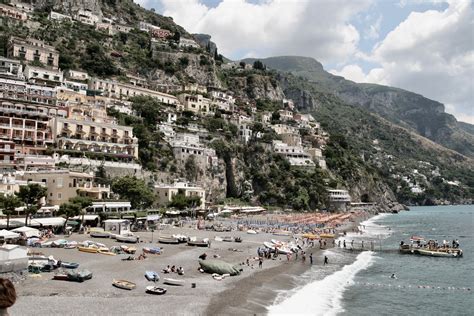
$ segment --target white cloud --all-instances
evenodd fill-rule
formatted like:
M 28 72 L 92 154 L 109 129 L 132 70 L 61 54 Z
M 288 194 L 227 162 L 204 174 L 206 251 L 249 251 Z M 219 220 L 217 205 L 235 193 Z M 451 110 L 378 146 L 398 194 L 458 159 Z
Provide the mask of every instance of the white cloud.
M 266 0 L 257 4 L 248 2 L 244 0 L 224 0 L 214 8 L 207 7 L 198 0 L 161 0 L 164 10 L 163 14 L 172 16 L 177 23 L 183 26 L 189 31 L 195 33 L 206 33 L 211 35 L 223 54 L 232 58 L 238 58 L 251 52 L 253 56 L 298 55 L 310 56 L 324 62 L 332 62 L 348 60 L 357 52 L 357 46 L 359 39 L 359 31 L 349 22 L 355 15 L 369 7 L 373 0 L 324 0 L 320 1 L 304 0 Z
M 380 35 L 379 34 L 381 26 L 382 21 L 382 17 L 381 14 L 373 24 L 369 25 L 369 27 L 366 31 L 364 36 L 366 39 L 370 39 L 374 40 L 379 38 Z
M 421 12 L 413 12 L 381 41 L 374 48 L 369 58 L 364 57 L 381 65 L 366 74 L 352 65 L 347 65 L 339 71 L 333 70 L 335 74 L 345 75 L 350 79 L 360 82 L 370 82 L 391 85 L 419 93 L 429 98 L 451 105 L 446 107 L 448 112 L 454 114 L 458 119 L 473 123 L 473 109 L 474 91 L 473 87 L 474 69 L 473 24 L 473 10 L 470 1 L 451 0 L 447 9 L 442 11 L 432 10 Z

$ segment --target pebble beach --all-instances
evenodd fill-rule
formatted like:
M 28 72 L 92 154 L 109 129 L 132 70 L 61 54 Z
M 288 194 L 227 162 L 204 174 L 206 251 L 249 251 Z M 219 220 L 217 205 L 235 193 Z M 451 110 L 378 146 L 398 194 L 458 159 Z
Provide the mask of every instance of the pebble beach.
M 93 273 L 93 279 L 80 283 L 52 280 L 55 272 L 34 275 L 30 274 L 16 285 L 18 299 L 16 303 L 9 311 L 11 315 L 138 315 L 159 313 L 161 315 L 223 315 L 266 314 L 266 306 L 271 305 L 278 292 L 295 287 L 295 277 L 310 268 L 309 259 L 304 262 L 293 257 L 289 262 L 286 256 L 280 255 L 275 259 L 265 259 L 262 268 L 258 267 L 257 249 L 266 241 L 277 239 L 281 241 L 292 241 L 292 236 L 275 236 L 271 233 L 248 234 L 244 231 L 219 232 L 194 229 L 192 225 L 183 227 L 168 227 L 159 231 L 134 233 L 140 237 L 140 243 L 132 245 L 137 248 L 136 256 L 141 253 L 143 247 L 159 247 L 163 249 L 162 254 L 149 254 L 145 260 L 122 261 L 130 255 L 123 254 L 114 256 L 82 252 L 75 249 L 53 248 L 34 248 L 34 250 L 64 262 L 76 262 L 80 264 L 80 269 L 87 269 Z M 210 274 L 199 272 L 198 257 L 205 252 L 209 259 L 217 257 L 221 260 L 237 265 L 244 270 L 239 275 L 226 278 L 220 281 L 214 280 Z M 192 247 L 185 244 L 171 245 L 157 243 L 159 235 L 182 234 L 199 238 L 210 238 L 211 248 Z M 145 294 L 145 287 L 154 283 L 146 280 L 144 276 L 145 271 L 157 271 L 161 279 L 156 285 L 167 289 L 167 294 L 159 296 Z M 67 239 L 79 242 L 91 240 L 103 243 L 108 247 L 117 246 L 124 244 L 108 238 L 91 238 L 86 234 L 73 234 Z M 129 292 L 112 286 L 113 279 L 123 279 L 136 283 L 137 287 Z M 304 248 L 308 256 L 312 252 L 315 265 L 322 265 L 323 259 L 317 241 L 313 247 Z M 164 274 L 160 271 L 169 265 L 182 266 L 185 272 L 182 276 L 176 273 Z M 163 284 L 163 277 L 185 280 L 184 286 L 175 286 Z M 215 236 L 242 237 L 242 243 L 233 242 L 215 241 Z M 348 223 L 339 229 L 351 227 L 354 223 Z M 56 236 L 57 240 L 65 236 Z M 330 240 L 328 247 L 333 246 Z

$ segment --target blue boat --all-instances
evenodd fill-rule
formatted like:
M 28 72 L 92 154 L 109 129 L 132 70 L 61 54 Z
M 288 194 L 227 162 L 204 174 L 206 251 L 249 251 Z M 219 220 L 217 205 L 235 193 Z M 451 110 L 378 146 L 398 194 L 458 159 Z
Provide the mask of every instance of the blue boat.
M 159 276 L 157 272 L 153 271 L 146 271 L 145 274 L 145 276 L 148 281 L 152 281 L 155 282 L 159 281 Z

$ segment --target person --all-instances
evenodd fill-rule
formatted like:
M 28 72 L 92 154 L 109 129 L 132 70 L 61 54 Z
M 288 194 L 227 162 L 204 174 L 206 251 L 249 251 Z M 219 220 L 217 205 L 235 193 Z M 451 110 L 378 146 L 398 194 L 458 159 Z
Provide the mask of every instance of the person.
M 175 273 L 176 271 L 176 267 L 173 265 L 171 268 L 171 272 Z
M 394 274 L 396 273 L 391 273 L 393 274 L 389 277 L 392 279 L 397 279 L 396 275 Z
M 178 275 L 184 275 L 184 269 L 181 267 L 179 267 L 177 271 Z
M 306 259 L 306 255 L 304 251 L 302 253 L 302 262 L 304 263 Z
M 171 272 L 170 266 L 168 264 L 167 268 L 163 269 L 163 273 L 167 274 Z
M 347 241 L 343 240 L 343 248 L 346 248 L 346 242 Z
M 259 268 L 262 268 L 263 264 L 263 258 L 261 257 L 259 257 Z
M 326 255 L 324 258 L 324 265 L 328 264 L 328 258 Z
M 364 249 L 364 242 L 362 239 L 361 244 L 361 249 Z
M 208 254 L 204 253 L 200 255 L 199 258 L 199 259 L 204 260 L 206 260 L 207 255 Z
M 310 265 L 313 265 L 313 257 L 312 252 L 309 257 L 310 261 Z
M 351 248 L 355 247 L 354 246 L 354 240 L 351 240 Z
M 9 316 L 8 311 L 7 309 L 14 305 L 15 302 L 17 297 L 16 294 L 15 288 L 13 284 L 10 280 L 6 279 L 0 278 L 0 315 L 2 315 Z

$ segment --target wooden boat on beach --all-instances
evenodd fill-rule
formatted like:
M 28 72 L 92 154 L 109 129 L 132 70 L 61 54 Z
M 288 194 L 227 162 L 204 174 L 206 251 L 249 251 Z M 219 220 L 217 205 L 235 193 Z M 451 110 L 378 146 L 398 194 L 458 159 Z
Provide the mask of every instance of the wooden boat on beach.
M 149 281 L 157 282 L 160 279 L 158 273 L 154 271 L 146 271 L 145 274 L 145 278 Z
M 152 286 L 147 286 L 146 289 L 146 293 L 156 295 L 162 295 L 166 293 L 168 291 L 164 288 L 163 288 Z
M 137 243 L 138 241 L 138 236 L 134 235 L 135 234 L 127 233 L 129 234 L 120 235 L 116 235 L 116 240 L 120 242 L 131 243 Z
M 114 256 L 117 254 L 108 250 L 110 249 L 99 249 L 98 252 L 100 254 L 112 256 Z
M 134 289 L 136 288 L 136 284 L 132 282 L 125 280 L 116 280 L 114 279 L 112 284 L 116 287 L 121 289 L 130 290 Z
M 128 254 L 135 254 L 136 250 L 136 248 L 131 246 L 121 245 L 120 248 L 122 251 Z
M 73 270 L 67 273 L 69 281 L 81 282 L 91 279 L 93 275 L 91 271 L 85 270 L 77 271 L 79 270 Z
M 89 237 L 98 238 L 109 238 L 111 237 L 110 233 L 103 230 L 104 229 L 96 228 L 92 228 L 89 234 L 91 236 Z
M 265 242 L 263 243 L 265 247 L 271 250 L 275 250 L 275 245 L 269 242 Z
M 59 273 L 61 274 L 56 274 L 53 276 L 53 280 L 68 281 L 69 281 L 68 276 L 66 273 Z
M 174 279 L 170 278 L 164 278 L 164 284 L 172 285 L 177 286 L 183 286 L 185 283 L 185 281 L 183 280 Z
M 157 247 L 143 247 L 143 249 L 142 249 L 144 253 L 151 254 L 161 254 L 161 248 Z
M 187 243 L 189 246 L 204 247 L 208 247 L 208 241 L 200 240 L 202 241 L 195 240 L 197 241 L 190 241 L 192 240 L 188 241 Z
M 321 234 L 320 233 L 320 238 L 327 238 L 325 239 L 335 238 L 335 234 L 325 233 Z
M 98 252 L 98 248 L 92 247 L 87 247 L 82 246 L 78 247 L 78 250 L 82 252 L 92 253 L 96 253 Z

